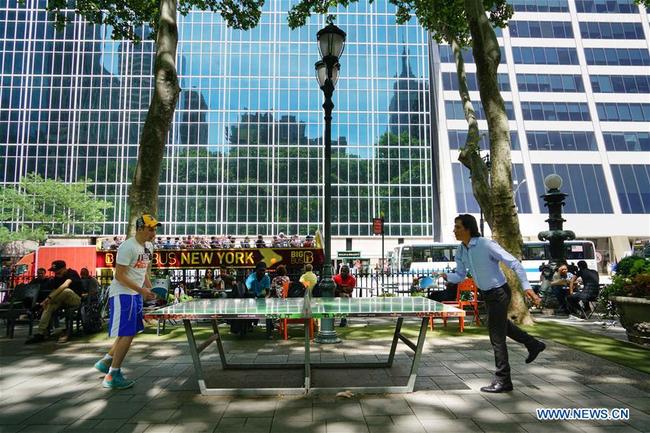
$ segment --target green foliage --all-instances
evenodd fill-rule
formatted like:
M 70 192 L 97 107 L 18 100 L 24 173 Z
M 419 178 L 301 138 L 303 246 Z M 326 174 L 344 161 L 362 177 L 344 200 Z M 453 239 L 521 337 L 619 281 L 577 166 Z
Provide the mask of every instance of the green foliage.
M 74 4 L 77 13 L 90 23 L 111 26 L 113 39 L 127 39 L 137 43 L 142 39 L 138 30 L 144 26 L 151 29 L 150 38 L 154 38 L 157 31 L 160 14 L 160 2 L 156 0 L 131 0 L 127 2 L 116 0 L 77 0 Z M 246 30 L 255 27 L 259 21 L 264 0 L 179 0 L 177 4 L 179 13 L 185 17 L 191 10 L 211 11 L 220 13 L 224 20 L 233 28 Z M 67 0 L 48 0 L 47 5 L 47 10 L 58 29 L 62 29 L 71 19 L 72 14 L 65 10 L 71 7 Z
M 461 46 L 469 46 L 471 38 L 468 22 L 465 11 L 465 0 L 388 0 L 397 8 L 396 17 L 399 24 L 407 22 L 415 15 L 422 27 L 431 32 L 437 42 L 450 42 L 451 37 L 455 38 Z M 324 15 L 330 10 L 338 6 L 347 7 L 351 3 L 355 3 L 360 0 L 301 0 L 298 4 L 294 5 L 288 14 L 288 22 L 291 29 L 303 26 L 312 13 Z M 484 9 L 489 11 L 489 19 L 494 27 L 505 27 L 508 19 L 513 15 L 513 8 L 504 0 L 483 0 Z M 374 0 L 368 0 L 371 4 Z
M 48 234 L 70 234 L 91 233 L 100 228 L 97 224 L 105 221 L 105 211 L 113 206 L 109 202 L 95 199 L 92 193 L 88 191 L 91 181 L 87 180 L 73 183 L 64 183 L 59 180 L 45 179 L 36 174 L 28 174 L 21 179 L 18 187 L 5 186 L 0 189 L 0 220 L 5 221 L 24 221 L 17 231 L 11 232 L 5 227 L 0 227 L 0 244 L 18 240 L 32 240 L 41 241 L 45 239 Z
M 612 279 L 612 283 L 604 288 L 601 292 L 600 296 L 603 301 L 607 302 L 613 296 L 650 297 L 650 259 L 646 259 L 641 257 L 631 256 L 623 259 L 618 263 L 616 273 Z

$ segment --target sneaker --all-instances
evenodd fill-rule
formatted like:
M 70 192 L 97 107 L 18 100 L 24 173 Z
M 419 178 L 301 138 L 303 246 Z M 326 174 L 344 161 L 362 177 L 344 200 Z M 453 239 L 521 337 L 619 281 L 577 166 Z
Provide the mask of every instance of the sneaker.
M 105 359 L 101 359 L 94 364 L 94 368 L 99 371 L 105 374 L 108 374 L 110 367 L 104 360 Z
M 102 385 L 104 388 L 117 389 L 126 389 L 131 387 L 135 384 L 135 380 L 131 380 L 127 379 L 123 376 L 121 372 L 117 371 L 112 373 L 108 373 L 103 380 Z
M 34 334 L 32 337 L 25 341 L 25 344 L 33 344 L 40 343 L 45 341 L 45 336 L 42 334 Z

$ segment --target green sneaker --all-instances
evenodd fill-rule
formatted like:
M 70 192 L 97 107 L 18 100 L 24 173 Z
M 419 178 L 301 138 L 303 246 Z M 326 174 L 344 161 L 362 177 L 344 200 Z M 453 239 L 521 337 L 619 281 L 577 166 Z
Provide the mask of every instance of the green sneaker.
M 99 371 L 105 374 L 108 374 L 110 367 L 110 365 L 106 364 L 105 360 L 101 359 L 94 364 L 94 368 Z
M 108 373 L 103 380 L 102 385 L 104 388 L 117 389 L 126 389 L 131 387 L 135 384 L 135 380 L 129 380 L 124 377 L 120 371 L 115 371 L 112 373 Z

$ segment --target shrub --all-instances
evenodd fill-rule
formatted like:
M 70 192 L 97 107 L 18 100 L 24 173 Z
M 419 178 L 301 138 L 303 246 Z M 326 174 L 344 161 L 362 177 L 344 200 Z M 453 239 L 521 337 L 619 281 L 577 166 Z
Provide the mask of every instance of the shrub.
M 601 299 L 607 301 L 613 296 L 650 297 L 650 259 L 632 256 L 623 259 L 619 262 L 616 269 L 616 273 L 612 278 L 612 283 L 604 288 L 601 293 Z

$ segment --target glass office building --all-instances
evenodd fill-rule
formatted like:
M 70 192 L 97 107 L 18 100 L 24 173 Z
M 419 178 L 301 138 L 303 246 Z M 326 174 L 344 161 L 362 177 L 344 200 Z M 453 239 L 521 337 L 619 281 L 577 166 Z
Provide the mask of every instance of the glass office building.
M 313 234 L 322 221 L 323 97 L 315 79 L 314 62 L 320 58 L 314 35 L 325 23 L 314 18 L 305 27 L 292 32 L 286 24 L 287 0 L 271 0 L 266 3 L 259 26 L 250 32 L 228 29 L 216 13 L 196 12 L 180 18 L 177 66 L 182 90 L 169 139 L 160 180 L 159 218 L 172 223 L 164 228 L 166 234 Z M 11 184 L 29 172 L 71 181 L 86 177 L 93 179 L 96 195 L 115 203 L 103 233 L 124 233 L 127 193 L 137 156 L 139 135 L 151 100 L 154 47 L 151 41 L 139 45 L 111 40 L 106 28 L 88 25 L 71 13 L 72 22 L 60 34 L 48 23 L 42 2 L 28 1 L 24 8 L 14 0 L 2 0 L 3 73 L 0 124 L 3 148 L 0 166 L 4 182 Z M 427 33 L 415 23 L 397 26 L 393 11 L 382 0 L 373 6 L 361 3 L 340 14 L 336 23 L 348 33 L 340 80 L 334 96 L 333 143 L 333 235 L 345 237 L 370 236 L 372 218 L 385 213 L 387 236 L 432 237 L 434 197 L 429 79 L 430 51 Z
M 269 235 L 280 233 L 313 233 L 322 221 L 323 97 L 314 77 L 314 62 L 319 59 L 314 35 L 325 24 L 315 16 L 305 27 L 291 32 L 286 23 L 287 0 L 267 0 L 258 28 L 246 32 L 228 29 L 217 14 L 197 11 L 179 19 L 178 71 L 182 88 L 161 174 L 159 214 L 168 235 L 200 234 Z M 544 176 L 555 171 L 564 178 L 566 226 L 583 238 L 595 238 L 601 251 L 621 250 L 630 238 L 650 237 L 650 77 L 650 34 L 647 11 L 628 0 L 512 0 L 516 12 L 508 28 L 497 32 L 503 53 L 499 77 L 510 120 L 513 164 L 513 185 L 524 238 L 533 239 L 545 228 L 546 210 L 541 199 Z M 371 5 L 361 1 L 339 12 L 336 23 L 347 32 L 347 45 L 341 61 L 341 77 L 334 94 L 333 143 L 333 222 L 334 250 L 363 249 L 366 256 L 379 257 L 379 240 L 372 235 L 370 220 L 384 212 L 388 247 L 401 241 L 452 240 L 453 217 L 460 212 L 479 213 L 467 171 L 456 159 L 467 134 L 449 46 L 435 44 L 414 19 L 404 26 L 395 24 L 394 9 L 386 0 L 377 0 Z M 88 25 L 73 14 L 64 32 L 55 32 L 47 19 L 43 1 L 0 0 L 0 54 L 2 61 L 0 116 L 0 180 L 10 186 L 30 172 L 67 181 L 92 178 L 96 195 L 115 203 L 101 234 L 119 234 L 125 231 L 127 192 L 137 156 L 139 136 L 152 93 L 153 42 L 136 45 L 111 39 L 108 29 Z M 482 118 L 472 57 L 468 51 L 466 58 L 471 94 Z

